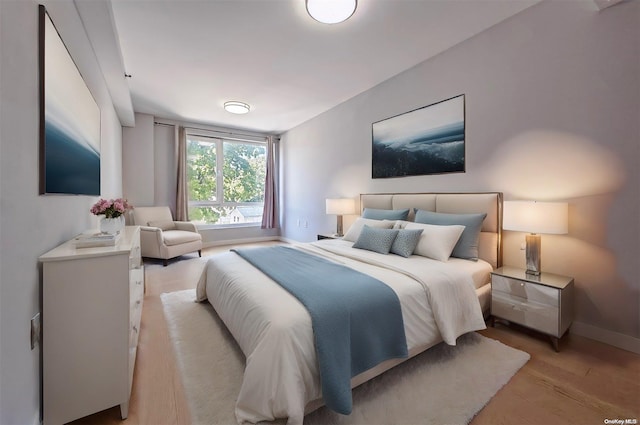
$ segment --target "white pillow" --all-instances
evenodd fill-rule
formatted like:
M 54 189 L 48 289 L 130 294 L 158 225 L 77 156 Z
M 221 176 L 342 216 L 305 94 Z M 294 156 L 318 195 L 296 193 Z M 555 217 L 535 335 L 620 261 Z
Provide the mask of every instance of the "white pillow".
M 394 224 L 393 229 L 405 229 L 407 223 L 414 223 L 412 222 L 401 220 L 396 220 Z
M 385 220 L 381 220 L 367 219 L 360 217 L 353 223 L 344 236 L 343 239 L 352 242 L 356 242 L 365 224 L 370 227 L 380 228 L 385 229 L 391 229 L 396 221 Z
M 448 225 L 444 226 L 436 225 L 423 224 L 407 222 L 404 229 L 423 229 L 423 232 L 413 254 L 422 256 L 445 262 L 450 256 L 457 242 L 466 226 L 458 225 Z

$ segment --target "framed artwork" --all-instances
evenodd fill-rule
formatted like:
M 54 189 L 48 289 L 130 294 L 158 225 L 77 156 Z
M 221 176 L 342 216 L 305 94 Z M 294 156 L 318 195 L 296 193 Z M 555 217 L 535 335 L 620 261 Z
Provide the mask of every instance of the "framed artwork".
M 40 143 L 39 163 L 40 173 L 40 194 L 63 194 L 100 195 L 100 110 L 55 27 L 44 6 L 40 5 L 39 10 Z
M 372 178 L 383 178 L 465 172 L 465 98 L 463 94 L 408 112 L 376 122 L 372 124 Z

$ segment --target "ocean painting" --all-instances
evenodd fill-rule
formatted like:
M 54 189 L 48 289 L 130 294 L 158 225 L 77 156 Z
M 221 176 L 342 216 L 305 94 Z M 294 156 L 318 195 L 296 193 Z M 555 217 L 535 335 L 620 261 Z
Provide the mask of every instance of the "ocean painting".
M 384 178 L 461 172 L 465 172 L 465 109 L 464 94 L 377 122 L 372 124 L 372 178 Z
M 43 128 L 41 134 L 41 194 L 65 194 L 100 195 L 100 111 L 96 103 L 51 20 L 41 5 L 41 29 L 44 33 L 40 41 L 45 43 L 41 48 L 41 69 L 44 86 L 41 94 L 44 105 L 42 109 L 41 125 Z

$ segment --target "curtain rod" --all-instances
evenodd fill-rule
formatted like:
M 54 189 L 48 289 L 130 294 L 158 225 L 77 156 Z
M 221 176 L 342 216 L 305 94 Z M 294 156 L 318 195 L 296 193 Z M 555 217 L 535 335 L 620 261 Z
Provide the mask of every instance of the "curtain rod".
M 187 130 L 196 130 L 207 131 L 216 133 L 221 134 L 226 134 L 230 136 L 240 136 L 257 138 L 262 137 L 266 137 L 269 135 L 265 134 L 254 134 L 236 133 L 227 131 L 215 130 L 199 127 L 195 127 L 185 126 L 184 128 Z
M 255 137 L 253 138 L 272 136 L 279 140 L 281 136 L 272 134 L 262 133 L 257 133 L 251 134 L 228 131 L 220 130 L 215 130 L 210 128 L 182 125 L 187 130 L 197 130 L 213 132 L 221 134 L 226 134 L 232 136 L 236 136 Z M 171 126 L 173 127 L 181 125 L 177 123 L 171 123 L 156 121 L 154 119 L 154 124 L 166 126 Z

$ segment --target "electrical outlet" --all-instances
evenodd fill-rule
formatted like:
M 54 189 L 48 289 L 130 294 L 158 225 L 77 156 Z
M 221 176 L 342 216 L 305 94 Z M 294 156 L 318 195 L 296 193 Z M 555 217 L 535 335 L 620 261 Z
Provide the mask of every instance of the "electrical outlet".
M 41 322 L 40 313 L 38 313 L 32 317 L 31 322 L 31 349 L 33 350 L 38 343 L 40 342 L 41 338 Z

